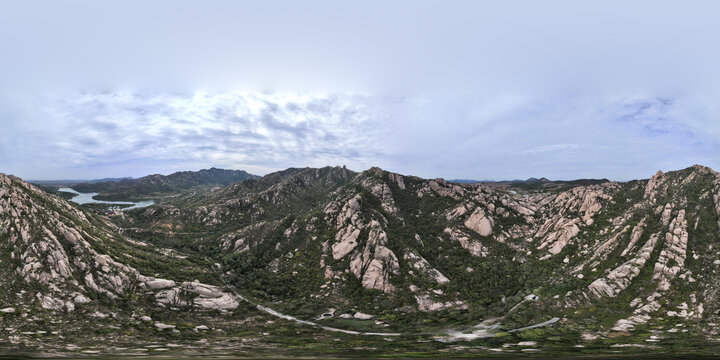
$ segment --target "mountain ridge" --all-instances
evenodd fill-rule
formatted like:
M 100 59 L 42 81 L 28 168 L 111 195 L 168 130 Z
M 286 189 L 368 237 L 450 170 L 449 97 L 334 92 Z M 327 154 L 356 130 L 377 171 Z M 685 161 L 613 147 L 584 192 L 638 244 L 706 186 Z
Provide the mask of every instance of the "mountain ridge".
M 692 343 L 711 352 L 719 333 L 712 324 L 720 322 L 720 235 L 720 174 L 709 168 L 697 165 L 677 171 L 660 172 L 645 180 L 545 186 L 462 184 L 397 174 L 374 167 L 358 173 L 341 167 L 291 169 L 213 189 L 180 193 L 148 208 L 129 211 L 123 219 L 95 215 L 11 176 L 0 175 L 0 243 L 9 250 L 0 265 L 13 286 L 0 294 L 0 299 L 16 312 L 85 318 L 95 313 L 119 312 L 116 321 L 146 335 L 133 315 L 142 312 L 178 323 L 194 317 L 188 309 L 198 309 L 201 321 L 221 323 L 211 310 L 249 317 L 245 321 L 260 329 L 263 316 L 242 306 L 245 298 L 307 322 L 320 317 L 329 326 L 366 326 L 363 331 L 427 336 L 441 345 L 465 340 L 476 349 L 522 341 L 534 342 L 539 351 L 569 351 L 579 344 L 590 349 L 583 354 L 612 353 L 614 345 L 635 344 L 621 350 L 630 353 L 642 345 L 665 351 Z M 421 343 L 403 339 L 403 348 L 414 349 Z M 357 320 L 358 324 L 343 322 L 348 316 L 378 320 Z M 129 297 L 137 300 L 122 300 L 130 310 L 112 303 Z M 17 297 L 14 293 L 31 289 L 27 296 Z M 340 315 L 323 317 L 329 310 Z M 159 331 L 153 337 L 171 336 Z
M 95 192 L 99 193 L 95 198 L 101 200 L 126 200 L 130 198 L 161 196 L 168 193 L 202 187 L 222 186 L 248 179 L 257 178 L 258 176 L 250 174 L 243 170 L 229 170 L 219 169 L 213 168 L 196 171 L 181 171 L 172 173 L 168 175 L 153 174 L 135 179 L 122 179 L 118 181 L 112 181 L 74 184 L 73 189 L 80 192 Z

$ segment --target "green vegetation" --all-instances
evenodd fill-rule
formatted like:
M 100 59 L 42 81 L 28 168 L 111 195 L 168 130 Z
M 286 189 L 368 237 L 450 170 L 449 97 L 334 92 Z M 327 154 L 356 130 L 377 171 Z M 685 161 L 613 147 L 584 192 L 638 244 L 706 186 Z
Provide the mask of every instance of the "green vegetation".
M 163 198 L 169 196 L 175 196 L 179 192 L 185 192 L 190 193 L 198 191 L 205 191 L 215 186 L 229 185 L 243 180 L 256 178 L 256 176 L 240 170 L 227 170 L 212 168 L 194 172 L 190 171 L 178 172 L 166 176 L 160 175 L 151 175 L 136 179 L 124 179 L 117 181 L 97 182 L 73 184 L 73 190 L 85 193 L 92 192 L 99 193 L 95 198 L 99 200 L 120 201 L 139 201 L 151 198 Z
M 121 197 L 162 196 L 153 207 L 127 211 L 124 217 L 107 217 L 95 212 L 103 206 L 73 206 L 73 212 L 42 194 L 27 193 L 50 214 L 30 230 L 32 238 L 41 240 L 56 219 L 81 231 L 92 250 L 147 275 L 180 282 L 196 280 L 242 294 L 246 298 L 302 320 L 317 322 L 321 325 L 362 332 L 398 332 L 401 336 L 365 336 L 337 333 L 273 317 L 244 302 L 234 311 L 204 310 L 180 303 L 194 300 L 197 294 L 181 289 L 178 301 L 159 307 L 154 293 L 131 282 L 117 298 L 98 292 L 88 292 L 91 302 L 59 315 L 38 307 L 38 294 L 52 293 L 44 283 L 19 279 L 16 274 L 25 265 L 9 235 L 22 230 L 4 213 L 0 219 L 8 226 L 0 229 L 0 275 L 11 280 L 0 296 L 1 304 L 30 303 L 16 313 L 0 314 L 5 333 L 0 332 L 0 345 L 21 352 L 43 346 L 59 353 L 69 341 L 79 349 L 119 349 L 134 354 L 228 354 L 244 356 L 340 355 L 381 357 L 468 357 L 532 355 L 557 356 L 620 355 L 630 357 L 663 354 L 716 354 L 718 333 L 710 323 L 720 323 L 719 227 L 714 195 L 720 193 L 718 175 L 694 168 L 666 174 L 653 194 L 647 194 L 647 181 L 631 181 L 602 188 L 597 210 L 587 222 L 579 206 L 552 200 L 572 193 L 577 186 L 601 187 L 602 181 L 548 182 L 455 185 L 405 176 L 401 180 L 376 168 L 359 174 L 340 167 L 316 169 L 292 169 L 215 188 L 208 183 L 159 187 L 114 185 L 105 192 Z M 632 260 L 652 235 L 658 239 L 649 256 L 615 296 L 593 296 L 587 287 Z M 388 240 L 382 245 L 397 258 L 396 269 L 384 258 L 382 274 L 395 290 L 386 292 L 369 288 L 354 272 L 364 273 L 377 254 L 368 224 L 375 221 Z M 687 239 L 686 256 L 657 262 L 671 250 L 666 238 L 681 210 L 685 212 Z M 564 220 L 580 229 L 556 255 L 539 245 Z M 338 232 L 350 224 L 362 224 L 352 252 L 335 260 L 331 245 L 339 243 Z M 478 206 L 492 219 L 492 235 L 481 236 L 464 223 Z M 630 331 L 612 330 L 618 321 L 639 315 L 637 303 L 647 304 L 656 297 L 658 306 Z M 442 282 L 406 258 L 409 253 L 420 257 L 450 281 Z M 462 342 L 445 342 L 455 330 L 466 334 L 484 329 L 484 337 Z M 418 309 L 419 296 L 426 296 L 444 309 L 425 312 Z M 659 289 L 658 276 L 664 269 L 668 268 L 669 290 Z M 8 339 L 21 333 L 34 339 L 27 347 Z M 357 195 L 360 206 L 347 216 L 339 216 Z M 373 319 L 339 318 L 339 314 L 370 313 Z M 512 202 L 537 204 L 538 210 L 529 214 Z M 631 231 L 642 223 L 642 233 L 631 247 Z M 547 326 L 515 331 L 556 318 L 560 320 Z M 61 240 L 62 251 L 74 253 L 74 244 Z M 154 321 L 175 326 L 174 331 L 156 328 Z M 335 317 L 318 320 L 319 315 L 334 310 Z M 577 205 L 593 201 L 578 194 Z M 466 213 L 448 215 L 463 205 Z M 33 210 L 25 210 L 17 215 L 27 218 Z M 472 254 L 467 244 L 483 250 Z M 678 316 L 683 308 L 694 315 Z M 151 316 L 152 322 L 138 319 L 142 315 Z M 668 219 L 661 218 L 668 203 Z

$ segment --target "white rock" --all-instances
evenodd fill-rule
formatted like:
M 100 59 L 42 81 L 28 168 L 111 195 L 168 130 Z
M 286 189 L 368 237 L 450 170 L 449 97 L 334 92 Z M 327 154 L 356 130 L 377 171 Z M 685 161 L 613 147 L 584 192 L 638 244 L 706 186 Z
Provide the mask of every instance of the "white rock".
M 199 297 L 195 298 L 194 302 L 195 304 L 204 308 L 223 310 L 229 310 L 237 308 L 239 305 L 238 301 L 230 294 L 225 293 L 221 297 L 213 298 L 209 298 Z
M 351 252 L 357 245 L 357 239 L 359 235 L 361 230 L 352 226 L 353 225 L 348 225 L 348 227 L 339 231 L 336 237 L 341 241 L 334 244 L 332 246 L 333 259 L 338 260 L 342 258 Z
M 361 312 L 357 312 L 352 316 L 356 319 L 363 320 L 368 320 L 374 318 L 374 315 L 366 314 Z
M 160 289 L 167 288 L 175 286 L 175 282 L 172 280 L 162 279 L 150 278 L 150 279 L 145 282 L 145 283 L 149 288 L 154 289 Z
M 36 296 L 40 302 L 41 307 L 48 310 L 53 310 L 58 311 L 62 309 L 66 305 L 62 300 L 56 299 L 50 296 L 46 295 L 37 294 Z
M 170 325 L 166 324 L 156 321 L 154 324 L 155 327 L 162 330 L 169 329 L 175 329 L 176 326 L 174 325 Z
M 90 314 L 90 316 L 100 318 L 108 318 L 109 316 L 110 315 L 97 311 L 93 312 L 95 313 Z
M 477 208 L 464 223 L 466 227 L 476 232 L 482 236 L 488 236 L 492 234 L 493 228 L 493 223 L 492 218 L 488 217 L 485 213 L 483 209 Z
M 427 260 L 420 256 L 412 252 L 408 252 L 404 255 L 404 259 L 408 260 L 412 264 L 413 268 L 423 273 L 435 281 L 441 284 L 451 281 L 446 277 L 439 271 L 431 266 Z
M 90 299 L 81 294 L 77 293 L 73 299 L 73 301 L 77 304 L 82 304 L 89 303 L 90 301 Z

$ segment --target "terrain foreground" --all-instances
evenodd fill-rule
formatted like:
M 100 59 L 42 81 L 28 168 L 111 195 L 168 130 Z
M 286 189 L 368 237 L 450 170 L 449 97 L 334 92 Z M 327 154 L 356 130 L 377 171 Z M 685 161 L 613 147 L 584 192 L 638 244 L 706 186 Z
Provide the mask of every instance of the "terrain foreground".
M 160 176 L 118 184 L 92 185 L 94 190 L 116 200 L 150 198 L 157 202 L 151 207 L 126 211 L 120 216 L 108 216 L 88 206 L 77 205 L 13 176 L 0 176 L 0 353 L 51 356 L 106 354 L 117 355 L 350 356 L 464 357 L 481 356 L 720 356 L 720 173 L 698 165 L 679 171 L 655 174 L 651 179 L 622 183 L 594 180 L 462 184 L 400 175 L 375 168 L 359 173 L 340 167 L 290 169 L 257 178 L 246 173 L 230 174 L 245 180 L 227 185 L 228 175 L 216 169 L 197 178 L 190 171 L 170 182 Z M 224 180 L 200 183 L 214 174 L 222 174 Z

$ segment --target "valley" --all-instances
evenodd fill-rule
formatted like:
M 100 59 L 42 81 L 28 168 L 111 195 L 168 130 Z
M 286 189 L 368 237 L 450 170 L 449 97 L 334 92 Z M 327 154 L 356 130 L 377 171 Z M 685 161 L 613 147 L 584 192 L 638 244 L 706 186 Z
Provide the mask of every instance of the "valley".
M 157 354 L 255 356 L 490 357 L 535 354 L 543 356 L 712 356 L 720 353 L 720 272 L 720 173 L 699 165 L 682 170 L 655 174 L 652 178 L 621 183 L 605 180 L 497 182 L 453 182 L 402 175 L 375 168 L 356 173 L 344 167 L 293 168 L 259 177 L 228 180 L 229 171 L 183 172 L 181 176 L 152 176 L 152 188 L 146 180 L 113 185 L 74 184 L 73 189 L 104 194 L 113 201 L 153 200 L 149 205 L 123 209 L 123 216 L 105 216 L 91 206 L 58 197 L 55 189 L 39 188 L 11 175 L 0 175 L 0 276 L 7 281 L 0 292 L 0 347 L 18 355 L 79 356 L 96 354 L 134 356 Z

